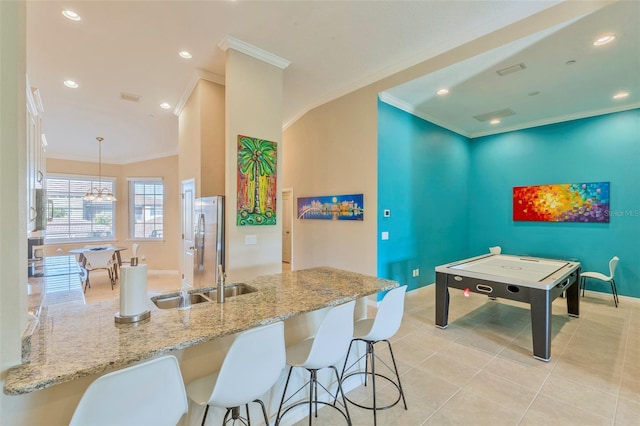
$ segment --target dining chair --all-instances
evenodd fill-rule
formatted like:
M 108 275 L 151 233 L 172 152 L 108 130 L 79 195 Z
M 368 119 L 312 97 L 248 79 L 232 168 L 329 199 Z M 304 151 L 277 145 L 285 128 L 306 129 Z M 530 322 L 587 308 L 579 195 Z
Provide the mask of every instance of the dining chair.
M 616 255 L 609 262 L 609 276 L 605 276 L 604 274 L 597 272 L 582 272 L 580 275 L 580 286 L 582 289 L 582 294 L 584 298 L 584 291 L 585 293 L 586 281 L 588 279 L 593 279 L 610 284 L 614 301 L 615 306 L 618 307 L 619 302 L 616 284 L 614 278 L 616 269 L 619 259 Z
M 103 249 L 88 249 L 83 252 L 84 259 L 82 267 L 86 273 L 84 291 L 86 292 L 87 287 L 90 288 L 90 272 L 97 270 L 107 270 L 109 277 L 112 289 L 113 290 L 115 284 L 114 257 L 115 249 L 111 248 L 107 248 Z

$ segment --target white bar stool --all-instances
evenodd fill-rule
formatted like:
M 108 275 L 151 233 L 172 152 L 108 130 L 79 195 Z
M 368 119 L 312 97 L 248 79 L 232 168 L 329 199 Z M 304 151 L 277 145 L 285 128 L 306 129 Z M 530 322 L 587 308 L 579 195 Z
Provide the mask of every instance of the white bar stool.
M 309 425 L 312 425 L 313 411 L 315 406 L 315 417 L 318 417 L 318 403 L 334 408 L 344 416 L 349 426 L 351 422 L 346 401 L 335 364 L 341 360 L 347 352 L 348 344 L 353 335 L 353 320 L 355 300 L 341 305 L 331 308 L 322 321 L 314 336 L 287 348 L 287 363 L 290 367 L 278 412 L 275 425 L 279 425 L 283 417 L 292 409 L 300 405 L 309 404 Z M 334 396 L 325 386 L 318 382 L 317 371 L 323 368 L 330 368 L 334 370 L 337 382 L 337 389 L 335 399 L 333 404 L 318 400 L 318 385 L 330 396 Z M 310 379 L 288 398 L 285 399 L 287 390 L 291 376 L 294 367 L 301 367 L 307 369 L 310 375 Z M 309 384 L 309 399 L 295 403 L 282 411 L 283 405 Z M 338 393 L 342 395 L 343 412 L 336 404 Z
M 407 285 L 388 291 L 379 305 L 375 318 L 359 320 L 354 325 L 354 337 L 350 344 L 341 375 L 341 382 L 343 383 L 350 378 L 364 375 L 364 385 L 367 386 L 367 378 L 371 377 L 373 406 L 366 406 L 355 402 L 346 397 L 347 401 L 361 408 L 373 410 L 374 420 L 374 426 L 377 422 L 376 412 L 393 407 L 402 399 L 406 411 L 407 405 L 391 345 L 388 339 L 395 335 L 401 325 L 404 309 L 404 301 Z M 376 396 L 376 376 L 384 379 L 394 385 L 398 390 L 398 397 L 393 403 L 381 407 L 377 405 Z M 375 354 L 374 345 L 380 341 L 387 342 L 393 364 L 393 369 L 389 366 Z M 349 354 L 354 343 L 362 340 L 366 345 L 366 352 L 347 368 Z M 395 380 L 376 371 L 376 358 L 388 369 L 395 374 Z M 359 364 L 363 357 L 365 360 L 365 371 L 354 371 L 345 375 L 350 369 Z
M 198 405 L 207 405 L 201 425 L 204 425 L 209 407 L 214 406 L 227 408 L 222 424 L 238 421 L 244 424 L 250 424 L 249 409 L 248 404 L 255 401 L 261 405 L 265 423 L 269 424 L 268 416 L 263 402 L 257 398 L 267 392 L 276 382 L 285 366 L 286 355 L 285 351 L 284 326 L 282 322 L 272 324 L 247 330 L 239 334 L 235 339 L 227 353 L 219 371 L 197 380 L 187 385 L 187 396 Z M 240 408 L 243 404 L 246 408 L 247 414 L 246 422 L 240 415 Z
M 103 375 L 91 383 L 81 398 L 70 422 L 71 426 L 89 425 L 96 426 L 129 425 L 133 426 L 146 425 L 168 425 L 175 426 L 189 409 L 183 381 L 178 363 L 174 356 L 168 355 Z

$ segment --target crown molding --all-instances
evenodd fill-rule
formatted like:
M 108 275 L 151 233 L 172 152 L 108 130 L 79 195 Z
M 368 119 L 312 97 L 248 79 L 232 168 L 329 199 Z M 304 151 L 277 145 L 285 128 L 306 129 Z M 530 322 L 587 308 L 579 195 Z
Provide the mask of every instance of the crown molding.
M 399 99 L 385 92 L 382 92 L 378 94 L 380 101 L 399 109 L 424 120 L 471 139 L 503 133 L 516 131 L 564 122 L 603 115 L 625 111 L 640 108 L 640 102 L 625 105 L 602 109 L 571 114 L 528 122 L 520 125 L 493 129 L 494 130 L 469 133 L 439 121 L 435 118 L 418 110 L 414 106 Z
M 172 156 L 179 155 L 177 148 L 175 149 L 177 150 L 160 153 L 124 159 L 114 159 L 103 161 L 102 164 L 123 165 L 139 162 L 153 160 Z M 97 164 L 95 157 L 91 157 L 67 155 L 60 155 L 53 153 L 54 154 L 47 153 L 46 158 L 48 159 L 52 159 L 93 163 Z
M 230 48 L 277 67 L 284 70 L 286 68 L 291 64 L 291 61 L 278 56 L 262 49 L 240 40 L 226 34 L 225 37 L 218 43 L 218 47 L 225 52 Z
M 225 86 L 225 77 L 203 70 L 198 69 L 193 73 L 191 78 L 187 84 L 179 101 L 173 111 L 173 115 L 179 116 L 191 95 L 197 84 L 201 79 L 216 83 Z
M 412 105 L 401 100 L 385 92 L 382 92 L 378 94 L 380 101 L 427 121 L 431 122 L 431 123 L 471 139 L 472 136 L 466 132 L 441 121 L 417 109 Z
M 640 102 L 630 104 L 601 109 L 570 114 L 524 123 L 522 125 L 496 129 L 495 131 L 487 132 L 476 132 L 468 136 L 472 139 L 496 134 L 516 131 L 560 123 L 604 115 L 621 112 L 640 108 Z

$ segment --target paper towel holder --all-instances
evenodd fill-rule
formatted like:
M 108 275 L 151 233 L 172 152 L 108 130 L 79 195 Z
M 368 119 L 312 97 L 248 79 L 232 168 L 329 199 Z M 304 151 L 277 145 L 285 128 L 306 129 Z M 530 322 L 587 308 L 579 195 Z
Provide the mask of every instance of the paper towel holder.
M 148 310 L 139 314 L 127 316 L 128 315 L 120 315 L 120 311 L 114 314 L 115 323 L 134 323 L 142 321 L 146 319 L 150 318 L 150 311 Z

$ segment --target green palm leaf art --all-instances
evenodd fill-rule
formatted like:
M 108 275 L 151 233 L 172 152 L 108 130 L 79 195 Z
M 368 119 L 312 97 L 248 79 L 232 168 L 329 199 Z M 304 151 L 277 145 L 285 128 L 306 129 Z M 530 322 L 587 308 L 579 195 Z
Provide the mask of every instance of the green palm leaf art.
M 237 222 L 238 226 L 251 225 L 276 225 L 277 143 L 266 140 L 239 135 L 237 158 L 238 165 Z

